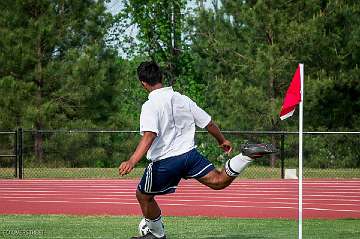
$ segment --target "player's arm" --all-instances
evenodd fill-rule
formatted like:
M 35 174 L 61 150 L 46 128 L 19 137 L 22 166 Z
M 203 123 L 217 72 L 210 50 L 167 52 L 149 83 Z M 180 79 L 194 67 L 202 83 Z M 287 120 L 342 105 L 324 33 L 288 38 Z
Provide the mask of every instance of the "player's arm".
M 153 132 L 147 131 L 145 131 L 135 151 L 132 155 L 128 161 L 122 162 L 120 166 L 119 167 L 119 172 L 120 176 L 123 176 L 131 172 L 134 167 L 142 158 L 146 153 L 152 144 L 157 135 Z
M 211 120 L 211 116 L 201 108 L 193 101 L 189 98 L 187 98 L 188 102 L 189 102 L 190 110 L 192 113 L 196 126 L 200 127 L 201 128 L 206 128 L 209 133 L 217 140 L 219 145 L 225 152 L 229 154 L 232 150 L 231 142 L 225 139 L 224 135 L 221 132 L 218 126 Z
M 224 136 L 221 132 L 219 128 L 216 124 L 216 123 L 211 120 L 207 126 L 206 127 L 207 131 L 217 140 L 219 145 L 225 152 L 229 154 L 232 150 L 232 146 L 230 141 L 226 140 Z

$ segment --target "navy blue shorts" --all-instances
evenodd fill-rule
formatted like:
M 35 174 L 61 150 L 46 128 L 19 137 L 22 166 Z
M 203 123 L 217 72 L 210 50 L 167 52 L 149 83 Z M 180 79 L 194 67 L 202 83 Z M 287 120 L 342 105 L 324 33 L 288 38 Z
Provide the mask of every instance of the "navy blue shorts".
M 178 184 L 182 178 L 186 179 L 193 178 L 201 178 L 207 174 L 215 168 L 211 162 L 210 162 L 195 149 L 188 152 L 178 156 L 171 157 L 154 162 L 151 162 L 146 169 L 140 182 L 138 186 L 139 191 L 145 194 L 151 194 L 155 195 L 166 194 L 175 192 Z

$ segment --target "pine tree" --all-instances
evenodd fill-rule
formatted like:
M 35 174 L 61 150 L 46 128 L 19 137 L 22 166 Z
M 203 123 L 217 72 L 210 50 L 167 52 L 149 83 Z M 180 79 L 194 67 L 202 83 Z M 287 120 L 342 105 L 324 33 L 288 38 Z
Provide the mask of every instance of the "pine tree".
M 183 12 L 185 7 L 186 1 L 182 0 L 173 0 L 169 1 L 155 0 L 148 1 L 146 0 L 123 0 L 124 9 L 118 16 L 117 26 L 122 33 L 131 26 L 137 27 L 139 33 L 135 36 L 129 36 L 123 39 L 118 39 L 120 42 L 124 41 L 133 46 L 129 49 L 123 49 L 129 53 L 136 53 L 145 56 L 162 65 L 166 75 L 167 84 L 172 85 L 177 77 L 182 73 L 182 67 L 181 56 L 184 46 L 182 38 L 184 21 Z
M 278 115 L 284 93 L 299 62 L 305 63 L 306 78 L 305 88 L 306 96 L 305 124 L 307 128 L 319 128 L 323 127 L 331 129 L 348 128 L 357 129 L 359 120 L 358 111 L 359 94 L 355 76 L 358 72 L 359 55 L 357 49 L 359 22 L 359 3 L 355 1 L 292 1 L 288 2 L 280 1 L 260 1 L 215 1 L 213 7 L 209 8 L 200 7 L 194 20 L 195 26 L 195 31 L 193 35 L 193 50 L 197 57 L 198 75 L 203 77 L 207 84 L 209 93 L 206 100 L 209 104 L 210 111 L 218 115 L 223 126 L 230 129 L 265 130 L 296 129 L 296 120 L 280 123 Z M 325 102 L 331 102 L 331 108 Z
M 106 122 L 113 107 L 112 103 L 113 91 L 112 85 L 115 84 L 120 68 L 116 61 L 116 52 L 106 47 L 104 37 L 112 21 L 112 16 L 106 10 L 103 1 L 30 0 L 24 1 L 13 1 L 5 0 L 0 2 L 0 29 L 1 35 L 0 44 L 1 48 L 0 63 L 0 92 L 1 96 L 0 128 L 12 129 L 21 126 L 27 128 L 39 129 L 54 128 L 90 128 Z M 36 158 L 42 161 L 44 139 L 42 134 L 36 133 L 34 147 Z

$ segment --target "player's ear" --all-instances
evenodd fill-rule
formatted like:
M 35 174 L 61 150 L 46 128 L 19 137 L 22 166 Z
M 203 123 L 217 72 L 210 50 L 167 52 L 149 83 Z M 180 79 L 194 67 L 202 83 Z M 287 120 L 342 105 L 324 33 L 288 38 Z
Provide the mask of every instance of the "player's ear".
M 145 90 L 149 91 L 150 87 L 150 86 L 147 82 L 141 81 L 140 81 L 142 85 Z
M 147 83 L 143 81 L 140 81 L 141 85 L 145 88 L 147 87 Z

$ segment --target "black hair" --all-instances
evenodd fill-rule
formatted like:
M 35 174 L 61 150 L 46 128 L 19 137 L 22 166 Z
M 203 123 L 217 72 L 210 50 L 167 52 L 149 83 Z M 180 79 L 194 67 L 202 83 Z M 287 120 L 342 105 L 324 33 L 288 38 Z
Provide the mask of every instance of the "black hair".
M 163 75 L 162 71 L 158 65 L 155 62 L 151 61 L 146 61 L 148 62 L 143 62 L 138 66 L 137 71 L 138 76 L 139 80 L 147 83 L 152 86 L 158 83 L 162 83 Z

